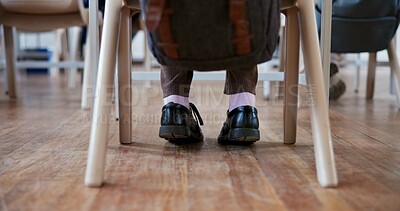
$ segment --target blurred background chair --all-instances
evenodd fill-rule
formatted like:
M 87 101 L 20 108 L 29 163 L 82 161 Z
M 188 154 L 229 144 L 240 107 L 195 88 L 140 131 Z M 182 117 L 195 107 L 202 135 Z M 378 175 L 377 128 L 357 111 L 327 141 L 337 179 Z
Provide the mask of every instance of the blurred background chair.
M 82 0 L 56 0 L 52 1 L 32 0 L 0 0 L 0 23 L 4 29 L 6 67 L 8 86 L 8 94 L 10 98 L 17 98 L 16 83 L 16 55 L 14 43 L 14 28 L 18 30 L 30 32 L 42 32 L 68 28 L 74 26 L 83 26 L 88 24 L 88 11 L 84 6 Z M 76 78 L 76 64 L 70 63 L 65 65 L 73 70 L 70 72 L 71 78 Z M 76 55 L 70 55 L 70 59 L 74 59 Z M 76 42 L 71 46 L 77 46 Z M 52 65 L 55 66 L 60 67 L 60 65 Z
M 396 94 L 399 108 L 400 108 L 400 72 L 396 50 L 394 37 L 400 21 L 400 6 L 397 0 L 389 0 L 385 1 L 375 0 L 355 0 L 351 1 L 341 0 L 333 1 L 332 12 L 332 46 L 331 51 L 334 53 L 360 53 L 365 52 L 369 53 L 368 72 L 367 78 L 366 97 L 368 100 L 373 98 L 375 82 L 376 58 L 376 53 L 383 50 L 387 50 L 391 71 L 391 85 L 390 89 Z M 321 7 L 322 1 L 319 0 L 316 9 L 317 20 L 319 28 L 321 28 L 320 20 L 321 12 Z M 356 91 L 358 91 L 359 71 L 357 71 L 355 77 Z
M 391 74 L 390 75 L 390 90 L 392 94 L 395 94 L 397 101 L 399 109 L 400 107 L 400 68 L 399 66 L 398 59 L 396 51 L 396 44 L 395 39 L 392 39 L 392 40 L 389 45 L 389 46 L 386 50 L 388 54 L 389 61 Z M 374 95 L 375 80 L 377 61 L 377 52 L 371 52 L 370 54 L 369 52 L 368 70 L 367 81 L 366 94 L 366 98 L 368 99 L 372 99 Z

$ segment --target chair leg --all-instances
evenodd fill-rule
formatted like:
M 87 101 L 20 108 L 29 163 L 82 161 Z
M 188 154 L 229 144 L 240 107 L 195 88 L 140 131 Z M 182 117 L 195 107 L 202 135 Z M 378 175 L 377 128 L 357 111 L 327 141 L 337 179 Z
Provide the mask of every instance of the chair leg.
M 376 69 L 376 52 L 372 52 L 370 53 L 369 54 L 368 69 L 367 78 L 366 97 L 368 99 L 372 99 L 374 94 L 375 79 Z
M 110 98 L 112 94 L 112 90 L 117 48 L 120 13 L 122 5 L 122 1 L 112 0 L 114 1 L 106 1 L 105 9 L 104 24 L 105 30 L 103 30 L 100 53 L 99 63 L 96 92 L 93 110 L 93 115 L 91 133 L 89 145 L 87 166 L 86 170 L 85 183 L 87 186 L 98 187 L 102 185 L 103 181 L 106 156 L 106 152 L 111 102 Z
M 68 40 L 69 36 L 68 35 L 68 30 L 66 29 L 62 29 L 62 31 L 60 31 L 61 35 L 60 36 L 60 56 L 64 61 L 68 61 L 72 58 L 71 57 L 69 50 L 69 44 L 70 42 Z M 68 71 L 67 74 L 68 75 L 69 75 Z
M 65 29 L 57 29 L 55 32 L 56 36 L 55 47 L 53 52 L 52 53 L 52 59 L 51 59 L 53 63 L 57 63 L 60 61 L 60 57 L 62 53 L 62 45 Z M 59 77 L 60 73 L 60 69 L 57 67 L 54 67 L 50 68 L 50 76 L 53 78 Z
M 390 73 L 389 91 L 389 92 L 391 95 L 395 95 L 396 97 L 399 96 L 395 94 L 397 94 L 395 90 L 395 82 L 396 84 L 395 80 L 396 80 L 395 78 L 394 71 L 391 70 Z M 396 35 L 393 39 L 394 45 L 396 50 L 397 48 L 397 39 L 398 35 L 396 33 Z M 400 99 L 399 101 L 399 106 L 400 104 Z M 394 51 L 397 52 L 397 51 L 398 50 Z M 400 33 L 399 34 L 400 36 Z M 397 56 L 397 53 L 396 54 Z M 389 62 L 390 64 L 390 61 Z
M 308 99 L 313 101 L 313 105 L 310 105 L 311 121 L 315 155 L 316 161 L 317 176 L 321 186 L 325 187 L 336 186 L 338 182 L 334 158 L 332 142 L 328 109 L 328 99 L 325 90 L 321 56 L 318 42 L 318 38 L 314 6 L 314 0 L 303 0 L 297 2 L 300 14 L 301 24 L 301 35 L 303 46 L 303 51 L 308 87 L 310 93 L 313 99 Z
M 358 53 L 357 56 L 357 58 L 355 62 L 355 68 L 354 85 L 354 93 L 358 93 L 359 89 L 360 79 L 361 61 L 360 53 Z
M 13 99 L 17 97 L 16 84 L 16 65 L 14 47 L 13 27 L 4 26 L 4 32 L 5 48 L 6 54 L 5 52 L 6 62 L 6 66 L 8 90 L 8 94 L 11 99 Z
M 145 37 L 144 42 L 144 70 L 147 71 L 151 71 L 151 56 L 150 51 L 147 40 L 147 35 L 148 34 L 144 33 L 144 39 Z
M 277 90 L 277 84 L 280 84 L 276 81 L 268 81 L 268 85 L 269 87 L 268 91 L 269 91 L 268 98 L 270 101 L 274 101 L 278 98 L 276 96 Z
M 83 80 L 82 84 L 81 107 L 83 109 L 90 109 L 91 104 L 90 99 L 89 97 L 91 92 L 90 90 L 93 90 L 93 87 L 90 87 L 90 61 L 89 57 L 90 53 L 90 38 L 89 33 L 87 33 L 86 40 L 85 52 L 84 61 Z M 88 26 L 88 30 L 90 29 Z
M 284 144 L 295 144 L 296 140 L 297 122 L 298 89 L 299 65 L 300 38 L 298 16 L 298 12 L 297 8 L 291 8 L 286 11 L 286 22 L 287 20 L 286 29 L 286 56 L 285 79 L 285 93 L 284 116 Z
M 98 76 L 99 55 L 101 36 L 100 28 L 101 28 L 98 11 L 99 9 L 98 1 L 89 1 L 89 23 L 87 27 L 87 44 L 88 44 L 86 48 L 88 49 L 87 56 L 88 67 L 87 71 L 89 71 L 88 76 L 88 80 L 86 92 L 87 96 L 87 108 L 91 108 L 93 113 L 94 100 L 97 84 L 96 84 Z
M 113 98 L 112 103 L 114 104 L 115 110 L 115 117 L 116 121 L 119 121 L 120 112 L 119 109 L 119 80 L 118 76 L 118 63 L 115 68 L 114 82 L 113 91 Z M 118 55 L 117 60 L 119 64 L 119 54 L 120 56 L 119 52 Z
M 121 20 L 120 38 L 119 42 L 118 73 L 118 79 L 119 101 L 117 101 L 119 108 L 119 114 L 120 144 L 130 144 L 132 141 L 132 119 L 131 102 L 132 98 L 131 87 L 131 26 L 131 18 L 130 9 L 127 7 L 123 7 L 122 11 Z
M 390 77 L 389 88 L 389 92 L 391 95 L 395 95 L 396 94 L 394 88 L 395 90 L 394 84 L 395 82 L 394 75 L 393 71 L 390 71 Z
M 392 72 L 394 77 L 394 86 L 397 100 L 398 106 L 399 109 L 400 107 L 400 69 L 396 52 L 395 43 L 393 39 L 389 46 L 388 50 L 388 54 Z
M 80 30 L 75 27 L 73 27 L 68 29 L 67 28 L 68 38 L 69 50 L 69 54 L 70 56 L 69 61 L 73 61 L 73 62 L 77 61 L 78 52 L 79 48 L 79 36 Z M 71 68 L 68 73 L 68 88 L 76 88 L 78 73 L 78 69 L 76 68 Z
M 279 72 L 284 72 L 285 70 L 285 57 L 287 45 L 286 44 L 286 27 L 288 26 L 285 26 L 281 27 L 281 29 L 282 34 L 281 39 L 282 41 L 280 46 L 281 52 L 280 50 L 279 68 Z M 273 99 L 277 98 L 276 97 L 277 94 L 280 99 L 283 96 L 284 92 L 284 82 L 280 81 L 276 81 L 278 82 L 273 82 L 273 86 L 275 87 Z

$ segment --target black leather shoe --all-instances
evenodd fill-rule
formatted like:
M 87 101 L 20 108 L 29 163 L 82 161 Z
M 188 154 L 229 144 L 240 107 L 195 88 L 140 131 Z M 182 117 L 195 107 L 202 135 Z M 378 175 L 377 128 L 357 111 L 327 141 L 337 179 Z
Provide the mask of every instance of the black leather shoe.
M 180 143 L 195 142 L 203 140 L 203 135 L 199 125 L 203 125 L 203 122 L 197 109 L 194 104 L 190 103 L 190 110 L 184 106 L 176 103 L 171 102 L 162 107 L 161 126 L 159 132 L 159 137 L 163 138 L 173 143 Z M 194 115 L 193 117 L 192 112 Z
M 250 106 L 241 106 L 234 109 L 230 112 L 227 112 L 227 118 L 223 125 L 223 126 L 218 137 L 218 141 L 223 144 L 250 144 L 255 142 L 260 139 L 259 125 L 259 121 L 257 115 L 257 108 Z

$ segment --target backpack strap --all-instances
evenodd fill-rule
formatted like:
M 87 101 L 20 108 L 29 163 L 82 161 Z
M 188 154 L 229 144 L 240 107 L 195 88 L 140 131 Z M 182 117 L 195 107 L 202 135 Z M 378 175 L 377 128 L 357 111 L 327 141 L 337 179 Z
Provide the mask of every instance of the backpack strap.
M 171 28 L 170 17 L 173 13 L 173 10 L 165 6 L 162 15 L 158 28 L 158 34 L 160 42 L 157 43 L 159 47 L 163 49 L 164 53 L 169 57 L 173 59 L 179 59 L 178 48 L 178 44 L 174 42 L 173 36 Z
M 229 10 L 230 18 L 233 24 L 234 28 L 234 36 L 232 41 L 235 46 L 237 56 L 244 55 L 251 53 L 252 47 L 251 41 L 254 36 L 250 34 L 250 30 L 249 23 L 247 15 L 247 0 L 229 0 Z
M 165 3 L 165 0 L 148 0 L 148 9 L 146 17 L 146 25 L 147 29 L 151 32 L 154 32 L 158 26 L 159 23 L 161 18 Z
M 160 42 L 157 43 L 158 46 L 163 49 L 165 55 L 171 58 L 175 59 L 179 59 L 178 48 L 178 44 L 174 42 L 171 28 L 170 17 L 173 13 L 172 9 L 168 7 L 166 0 L 149 0 L 148 6 L 148 10 L 146 20 L 146 24 L 147 28 L 150 32 L 154 32 L 157 29 L 158 34 Z

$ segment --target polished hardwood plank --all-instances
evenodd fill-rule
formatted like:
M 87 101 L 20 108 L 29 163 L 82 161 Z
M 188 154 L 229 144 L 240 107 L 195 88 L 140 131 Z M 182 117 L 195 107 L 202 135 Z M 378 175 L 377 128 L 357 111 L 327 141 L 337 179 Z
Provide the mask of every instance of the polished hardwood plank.
M 226 114 L 228 98 L 222 94 L 223 82 L 208 83 L 195 81 L 192 88 L 193 100 L 198 107 L 205 121 L 203 129 L 206 139 L 197 144 L 176 146 L 158 138 L 158 130 L 162 97 L 158 82 L 152 82 L 151 86 L 141 82 L 134 81 L 133 131 L 134 141 L 131 145 L 120 145 L 118 139 L 118 124 L 111 116 L 105 185 L 99 189 L 85 187 L 83 182 L 90 128 L 90 112 L 80 110 L 80 89 L 68 90 L 65 78 L 52 80 L 44 76 L 21 77 L 18 84 L 20 99 L 10 102 L 5 95 L 0 95 L 0 210 L 400 210 L 400 113 L 395 107 L 395 98 L 388 94 L 387 87 L 378 85 L 388 77 L 384 69 L 382 74 L 378 68 L 377 93 L 374 100 L 366 101 L 364 92 L 357 95 L 351 92 L 352 79 L 348 77 L 348 93 L 337 102 L 331 102 L 331 124 L 340 185 L 336 188 L 322 189 L 316 179 L 313 147 L 308 109 L 305 105 L 300 107 L 296 145 L 283 145 L 283 108 L 281 100 L 263 101 L 260 86 L 258 90 L 258 103 L 262 140 L 251 146 L 224 146 L 217 143 L 216 138 Z

